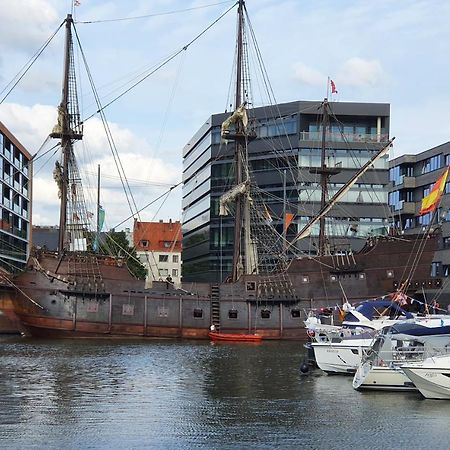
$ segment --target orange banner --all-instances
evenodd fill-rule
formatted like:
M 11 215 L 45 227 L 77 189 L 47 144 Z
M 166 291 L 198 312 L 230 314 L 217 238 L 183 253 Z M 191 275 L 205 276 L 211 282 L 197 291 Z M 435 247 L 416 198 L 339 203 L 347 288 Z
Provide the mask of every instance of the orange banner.
M 286 231 L 287 230 L 289 226 L 292 222 L 295 216 L 295 214 L 291 213 L 287 213 L 285 214 L 284 223 L 284 231 Z

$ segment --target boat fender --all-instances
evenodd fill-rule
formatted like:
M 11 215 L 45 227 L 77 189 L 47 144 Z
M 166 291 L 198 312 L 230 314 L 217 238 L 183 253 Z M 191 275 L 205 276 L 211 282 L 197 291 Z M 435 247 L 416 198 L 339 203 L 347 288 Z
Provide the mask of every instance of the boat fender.
M 309 371 L 309 366 L 304 360 L 300 366 L 300 372 L 303 374 L 307 374 Z
M 310 338 L 314 338 L 315 336 L 315 331 L 311 329 L 307 329 L 307 334 Z

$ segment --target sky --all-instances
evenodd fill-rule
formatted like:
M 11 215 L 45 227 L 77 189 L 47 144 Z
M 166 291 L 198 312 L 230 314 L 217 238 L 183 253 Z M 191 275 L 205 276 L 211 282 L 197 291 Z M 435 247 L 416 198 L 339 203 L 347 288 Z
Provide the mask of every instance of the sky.
M 328 75 L 339 89 L 334 101 L 391 103 L 391 136 L 397 137 L 391 157 L 420 152 L 450 140 L 450 122 L 447 117 L 450 63 L 450 2 L 443 0 L 314 0 L 247 0 L 246 5 L 273 91 L 278 102 L 301 100 L 321 100 L 325 96 Z M 139 209 L 151 202 L 181 180 L 183 147 L 210 115 L 226 110 L 235 45 L 236 7 L 184 51 L 104 110 Z M 77 32 L 93 78 L 103 104 L 122 93 L 137 76 L 180 50 L 235 3 L 216 0 L 129 0 L 125 2 L 101 0 L 80 0 L 74 11 Z M 0 106 L 0 119 L 33 155 L 37 152 L 56 122 L 56 106 L 60 102 L 64 29 L 63 27 L 16 87 Z M 70 0 L 0 0 L 0 93 L 59 26 L 73 6 Z M 106 211 L 106 228 L 115 227 L 130 215 L 99 116 L 95 115 L 85 122 L 85 140 L 76 150 L 89 199 L 95 202 L 96 172 L 99 163 L 102 171 L 101 203 Z M 50 154 L 36 162 L 33 195 L 33 224 L 53 225 L 58 223 L 58 202 L 56 185 L 52 177 L 55 158 Z M 181 188 L 141 212 L 140 220 L 181 220 Z M 83 119 L 91 116 L 97 110 L 78 50 L 76 54 L 80 85 L 79 94 Z M 132 225 L 130 219 L 118 228 Z

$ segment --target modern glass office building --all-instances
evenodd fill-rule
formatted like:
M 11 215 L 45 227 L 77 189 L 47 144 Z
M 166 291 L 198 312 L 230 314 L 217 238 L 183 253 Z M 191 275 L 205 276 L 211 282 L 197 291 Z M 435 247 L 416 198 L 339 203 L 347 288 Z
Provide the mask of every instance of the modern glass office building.
M 389 202 L 396 225 L 406 233 L 419 233 L 428 227 L 433 217 L 432 211 L 423 215 L 419 215 L 422 199 L 430 193 L 433 185 L 442 174 L 447 166 L 450 165 L 450 141 L 421 153 L 404 155 L 395 159 L 390 162 L 390 187 Z M 431 268 L 431 275 L 439 277 L 450 277 L 450 180 L 447 181 L 434 224 L 439 222 L 442 235 L 441 247 L 435 254 L 434 261 Z M 444 283 L 447 299 L 450 300 L 450 291 L 448 283 Z
M 295 213 L 295 218 L 288 230 L 288 240 L 320 209 L 321 189 L 317 169 L 321 166 L 322 116 L 321 102 L 296 101 L 268 107 L 255 108 L 251 111 L 250 126 L 254 127 L 257 137 L 249 145 L 249 164 L 254 178 L 261 191 L 274 225 L 281 232 L 283 228 L 283 212 Z M 183 148 L 183 218 L 182 222 L 183 244 L 183 281 L 222 281 L 228 276 L 231 268 L 233 240 L 233 218 L 219 216 L 219 199 L 234 183 L 234 142 L 223 142 L 220 135 L 221 124 L 230 114 L 213 114 Z M 335 103 L 329 103 L 331 111 L 326 134 L 326 164 L 338 172 L 329 179 L 328 198 L 341 187 L 388 141 L 390 109 L 389 104 L 358 103 Z M 385 230 L 387 225 L 388 179 L 388 156 L 379 160 L 346 195 L 339 206 L 332 210 L 326 224 L 328 236 L 349 238 L 353 247 L 361 246 L 359 237 Z M 318 231 L 317 227 L 312 230 L 312 237 L 299 244 L 301 250 L 313 254 L 317 251 L 317 239 Z
M 0 266 L 9 272 L 21 271 L 26 263 L 29 252 L 31 209 L 30 196 L 31 198 L 29 163 L 32 157 L 1 121 L 0 122 Z

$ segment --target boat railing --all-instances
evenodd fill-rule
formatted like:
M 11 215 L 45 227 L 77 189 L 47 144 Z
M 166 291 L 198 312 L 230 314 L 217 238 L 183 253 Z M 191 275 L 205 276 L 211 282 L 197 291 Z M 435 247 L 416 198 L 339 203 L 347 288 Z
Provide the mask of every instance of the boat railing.
M 378 352 L 370 353 L 370 349 L 366 352 L 367 360 L 371 360 L 373 366 L 399 367 L 406 362 L 420 362 L 427 358 L 434 356 L 450 354 L 450 347 L 432 348 L 427 348 L 420 346 L 410 346 L 398 347 L 392 350 L 382 350 Z

